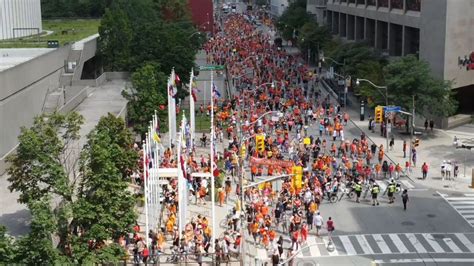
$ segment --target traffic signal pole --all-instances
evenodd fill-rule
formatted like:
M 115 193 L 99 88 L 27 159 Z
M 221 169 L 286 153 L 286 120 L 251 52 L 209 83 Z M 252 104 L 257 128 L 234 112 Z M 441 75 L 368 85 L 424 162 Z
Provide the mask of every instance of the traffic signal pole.
M 415 97 L 416 96 L 412 95 L 412 119 L 411 124 L 410 141 L 410 159 L 409 157 L 410 166 L 410 168 L 413 161 L 412 160 L 412 151 L 414 146 L 413 139 L 414 132 L 415 120 Z

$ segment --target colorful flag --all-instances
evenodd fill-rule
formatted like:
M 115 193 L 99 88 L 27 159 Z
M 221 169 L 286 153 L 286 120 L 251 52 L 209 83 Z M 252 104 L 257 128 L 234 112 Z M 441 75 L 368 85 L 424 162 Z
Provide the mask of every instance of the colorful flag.
M 174 98 L 175 98 L 177 93 L 177 89 L 172 85 L 170 83 L 168 90 L 169 88 L 169 95 Z
M 153 133 L 153 140 L 157 143 L 161 143 L 161 140 L 159 136 L 156 131 Z
M 196 88 L 192 88 L 191 93 L 192 97 L 195 103 L 197 100 L 197 94 L 198 90 Z
M 212 88 L 213 86 L 213 94 L 214 98 L 220 98 L 221 96 L 220 92 L 219 92 L 217 87 L 213 82 Z
M 179 84 L 181 82 L 180 78 L 178 74 L 175 74 L 175 80 L 176 84 Z

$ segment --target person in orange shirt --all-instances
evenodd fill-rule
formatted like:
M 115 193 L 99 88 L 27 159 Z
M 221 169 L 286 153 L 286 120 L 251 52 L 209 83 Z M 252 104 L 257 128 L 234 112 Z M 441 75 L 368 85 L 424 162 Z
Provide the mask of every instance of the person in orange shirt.
M 226 194 L 223 188 L 219 188 L 218 191 L 219 201 L 219 205 L 222 207 L 224 203 L 225 199 L 225 194 Z

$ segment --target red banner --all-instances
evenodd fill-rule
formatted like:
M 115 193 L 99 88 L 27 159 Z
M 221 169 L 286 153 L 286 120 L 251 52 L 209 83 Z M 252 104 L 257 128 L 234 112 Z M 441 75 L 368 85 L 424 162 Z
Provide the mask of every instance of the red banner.
M 250 163 L 253 164 L 261 165 L 265 165 L 270 166 L 268 165 L 276 166 L 285 167 L 290 167 L 294 166 L 294 162 L 292 161 L 279 160 L 269 159 L 259 158 L 255 157 L 251 157 L 250 159 Z

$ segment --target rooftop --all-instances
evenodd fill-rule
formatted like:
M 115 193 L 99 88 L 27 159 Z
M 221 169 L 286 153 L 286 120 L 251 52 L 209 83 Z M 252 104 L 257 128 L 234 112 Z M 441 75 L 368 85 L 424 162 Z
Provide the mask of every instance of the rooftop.
M 13 49 L 0 49 L 0 72 L 8 69 L 37 57 L 38 57 L 51 51 L 56 50 L 49 48 L 15 48 Z

